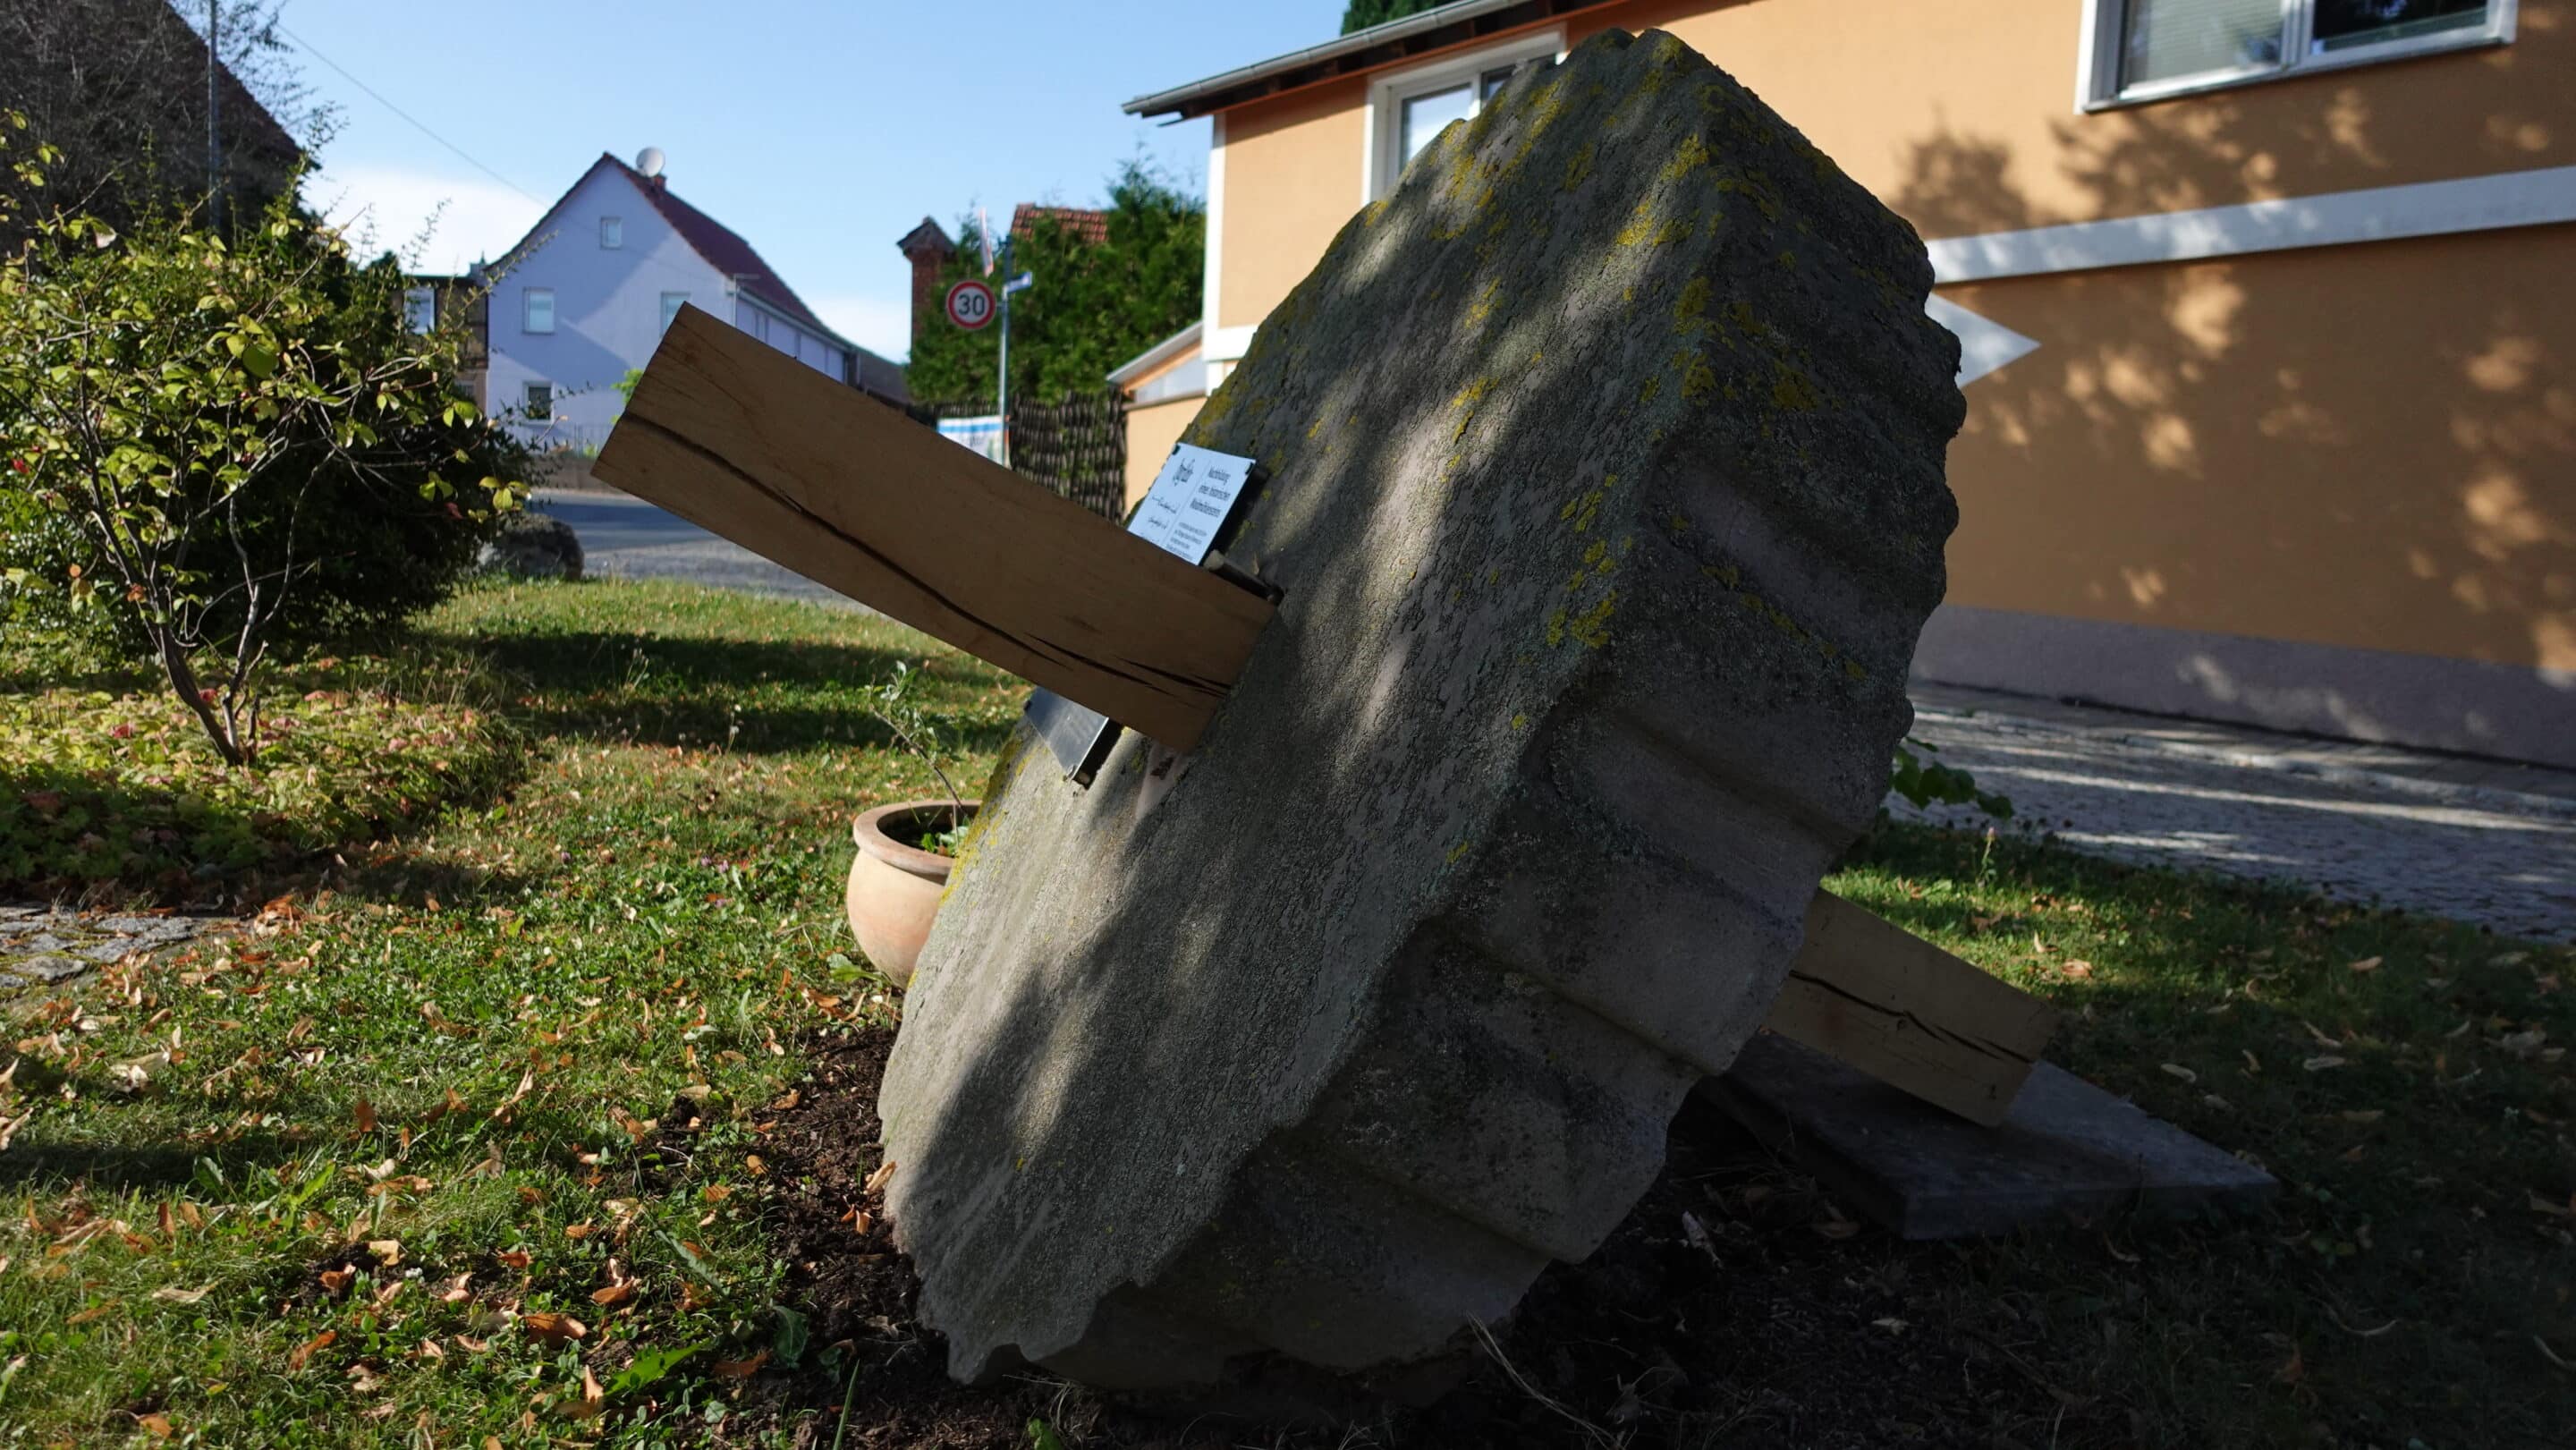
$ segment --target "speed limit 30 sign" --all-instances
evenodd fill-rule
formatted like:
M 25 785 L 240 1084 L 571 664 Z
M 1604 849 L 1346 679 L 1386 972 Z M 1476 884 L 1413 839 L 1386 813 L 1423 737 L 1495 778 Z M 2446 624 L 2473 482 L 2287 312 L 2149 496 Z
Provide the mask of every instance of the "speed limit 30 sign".
M 981 281 L 969 279 L 957 282 L 948 290 L 945 300 L 946 315 L 956 325 L 967 330 L 980 330 L 992 321 L 997 310 L 992 290 Z

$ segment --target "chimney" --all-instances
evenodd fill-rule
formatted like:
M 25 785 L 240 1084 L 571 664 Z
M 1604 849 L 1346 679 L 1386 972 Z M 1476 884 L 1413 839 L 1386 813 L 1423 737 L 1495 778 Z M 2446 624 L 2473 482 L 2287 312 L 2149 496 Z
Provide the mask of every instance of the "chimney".
M 917 339 L 941 307 L 940 273 L 956 253 L 956 246 L 935 221 L 926 216 L 919 226 L 897 242 L 898 248 L 910 262 L 912 270 L 911 333 Z

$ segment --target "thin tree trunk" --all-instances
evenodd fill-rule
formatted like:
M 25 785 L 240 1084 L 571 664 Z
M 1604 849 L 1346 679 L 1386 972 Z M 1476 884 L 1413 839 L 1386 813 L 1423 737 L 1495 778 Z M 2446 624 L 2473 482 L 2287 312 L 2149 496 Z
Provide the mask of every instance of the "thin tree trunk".
M 240 767 L 248 762 L 211 706 L 207 703 L 193 667 L 186 653 L 173 639 L 156 631 L 155 641 L 166 674 L 176 695 L 199 719 L 208 737 L 227 764 Z

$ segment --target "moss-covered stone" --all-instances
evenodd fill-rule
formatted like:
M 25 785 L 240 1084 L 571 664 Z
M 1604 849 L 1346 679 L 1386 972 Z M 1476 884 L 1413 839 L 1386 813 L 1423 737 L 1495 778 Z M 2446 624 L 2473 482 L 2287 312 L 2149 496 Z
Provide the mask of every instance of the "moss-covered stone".
M 1233 1356 L 1272 1353 L 1343 1371 L 1420 1357 L 1509 1310 L 1545 1261 L 1588 1253 L 1656 1171 L 1669 1114 L 1698 1075 L 1725 1069 L 1776 995 L 1821 871 L 1873 814 L 1909 713 L 1902 686 L 1918 629 L 1942 593 L 1941 544 L 1956 522 L 1942 457 L 1961 416 L 1954 339 L 1921 315 L 1931 273 L 1917 237 L 1753 97 L 1672 38 L 1605 35 L 1532 72 L 1422 153 L 1391 197 L 1352 220 L 1191 425 L 1189 441 L 1271 462 L 1275 473 L 1231 552 L 1287 591 L 1277 619 L 1177 784 L 1115 762 L 1086 793 L 1026 752 L 980 823 L 911 995 L 883 1097 L 894 1215 L 961 1375 L 1027 1357 L 1104 1384 L 1213 1379 Z

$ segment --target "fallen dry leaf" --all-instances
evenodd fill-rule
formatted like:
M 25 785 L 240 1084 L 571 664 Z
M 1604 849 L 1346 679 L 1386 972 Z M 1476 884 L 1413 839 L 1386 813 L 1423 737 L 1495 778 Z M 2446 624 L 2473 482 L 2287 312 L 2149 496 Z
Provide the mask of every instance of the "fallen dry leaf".
M 496 1261 L 505 1267 L 523 1271 L 529 1268 L 532 1261 L 529 1254 L 522 1250 L 497 1251 L 494 1256 Z
M 582 1322 L 567 1315 L 550 1311 L 538 1311 L 525 1314 L 521 1319 L 522 1327 L 533 1336 L 551 1343 L 559 1343 L 584 1337 L 588 1331 Z
M 2379 956 L 2372 956 L 2348 963 L 2349 970 L 2359 973 L 2366 973 L 2377 970 L 2382 964 L 2383 958 Z
M 604 1391 L 589 1368 L 585 1366 L 582 1372 L 582 1386 L 578 1399 L 566 1398 L 561 1407 L 566 1415 L 579 1419 L 594 1418 L 604 1411 Z
M 73 1314 L 64 1321 L 66 1324 L 75 1325 L 91 1322 L 105 1315 L 117 1306 L 119 1300 L 112 1298 Z
M 2089 960 L 2071 959 L 2064 964 L 2063 973 L 2069 978 L 2086 979 L 2093 975 L 2094 966 Z
M 2328 1054 L 2310 1057 L 2303 1062 L 2303 1068 L 2312 1073 L 2336 1068 L 2346 1064 L 2346 1059 L 2340 1056 Z
M 445 1356 L 445 1352 L 435 1337 L 423 1341 L 419 1347 L 419 1353 L 423 1358 L 431 1360 L 442 1360 Z
M 633 1297 L 635 1291 L 632 1281 L 609 1284 L 595 1291 L 590 1295 L 594 1303 L 606 1307 L 625 1302 Z
M 354 1271 L 346 1268 L 322 1271 L 318 1276 L 320 1284 L 326 1292 L 335 1295 L 345 1292 L 354 1278 Z
M 353 1115 L 358 1133 L 371 1133 L 377 1128 L 377 1112 L 370 1102 L 363 1098 L 358 1100 L 354 1106 Z
M 172 1287 L 165 1287 L 154 1291 L 153 1298 L 163 1301 L 184 1304 L 193 1304 L 198 1302 L 211 1292 L 212 1285 L 205 1288 L 189 1290 Z
M 757 1154 L 747 1154 L 744 1161 L 745 1170 L 755 1176 L 765 1175 L 766 1167 L 764 1160 Z
M 393 1267 L 401 1261 L 402 1247 L 400 1241 L 392 1238 L 367 1241 L 367 1248 L 376 1257 L 379 1267 Z
M 872 1195 L 881 1191 L 892 1178 L 897 1168 L 897 1164 L 890 1160 L 883 1163 L 869 1175 L 862 1185 L 863 1193 Z
M 584 1239 L 594 1231 L 594 1225 L 587 1221 L 575 1224 L 567 1225 L 563 1231 L 567 1238 L 575 1240 Z
M 313 1354 L 335 1342 L 337 1337 L 336 1330 L 325 1330 L 290 1353 L 287 1364 L 290 1373 L 302 1370 Z
M 173 1427 L 165 1415 L 156 1412 L 138 1417 L 137 1424 L 157 1439 L 168 1440 L 174 1433 Z
M 720 1377 L 741 1379 L 749 1377 L 758 1371 L 770 1358 L 770 1351 L 764 1348 L 748 1360 L 718 1361 L 712 1367 L 714 1373 Z
M 2194 1070 L 2176 1063 L 2166 1062 L 2161 1065 L 2161 1071 L 2188 1084 L 2197 1082 L 2198 1076 Z

